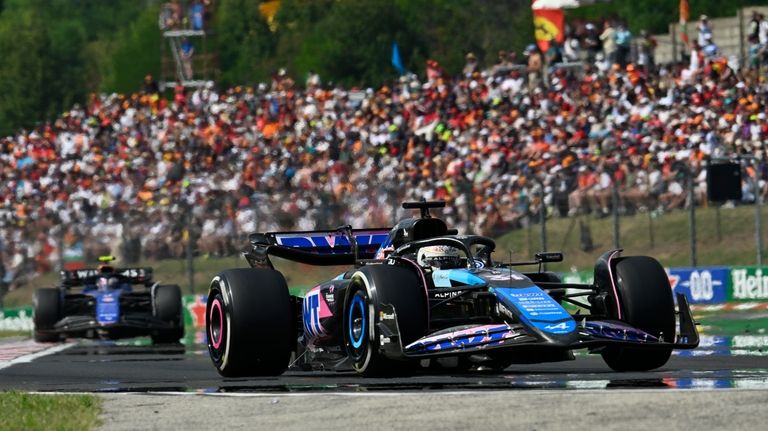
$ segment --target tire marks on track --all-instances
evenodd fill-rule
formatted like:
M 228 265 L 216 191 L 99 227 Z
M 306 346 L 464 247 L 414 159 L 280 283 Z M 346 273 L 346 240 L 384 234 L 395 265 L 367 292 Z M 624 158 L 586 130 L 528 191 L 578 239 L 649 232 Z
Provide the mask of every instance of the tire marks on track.
M 0 344 L 0 370 L 21 363 L 28 363 L 38 358 L 60 352 L 75 345 L 76 343 L 53 344 L 49 343 L 38 343 L 32 340 L 24 340 L 20 341 L 14 341 Z

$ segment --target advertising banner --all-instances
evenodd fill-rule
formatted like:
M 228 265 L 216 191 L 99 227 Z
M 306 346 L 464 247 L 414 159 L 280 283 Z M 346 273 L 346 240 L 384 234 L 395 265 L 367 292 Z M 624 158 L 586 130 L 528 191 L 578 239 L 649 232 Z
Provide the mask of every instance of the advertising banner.
M 731 295 L 727 300 L 744 301 L 751 301 L 768 300 L 768 267 L 732 267 L 730 272 L 731 286 Z
M 183 296 L 184 323 L 188 327 L 203 328 L 205 325 L 205 314 L 207 298 L 207 295 L 203 294 L 197 295 L 187 295 Z
M 726 267 L 703 267 L 699 268 L 671 268 L 668 270 L 670 285 L 675 293 L 683 293 L 691 304 L 721 303 L 726 301 L 728 297 L 728 287 L 730 282 L 729 269 Z
M 0 331 L 31 331 L 33 328 L 32 313 L 32 307 L 19 307 L 17 308 L 12 308 L 0 309 Z
M 560 275 L 561 279 L 564 283 L 581 284 L 591 284 L 593 281 L 593 271 L 569 271 L 571 272 L 561 273 Z

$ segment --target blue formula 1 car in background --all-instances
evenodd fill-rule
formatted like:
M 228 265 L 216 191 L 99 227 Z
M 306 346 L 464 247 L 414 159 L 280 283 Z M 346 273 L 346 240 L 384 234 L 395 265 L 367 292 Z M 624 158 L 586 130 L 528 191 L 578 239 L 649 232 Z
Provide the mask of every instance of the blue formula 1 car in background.
M 154 343 L 178 342 L 184 335 L 181 292 L 178 285 L 162 285 L 153 281 L 153 272 L 151 268 L 116 268 L 108 263 L 115 259 L 111 256 L 100 257 L 101 264 L 97 268 L 61 271 L 61 282 L 58 287 L 36 289 L 33 298 L 34 337 L 36 341 L 53 342 L 69 337 L 114 339 L 149 335 Z
M 451 363 L 453 368 L 501 370 L 512 364 L 574 360 L 573 350 L 582 349 L 601 355 L 608 366 L 617 371 L 644 371 L 664 366 L 674 349 L 693 349 L 699 344 L 699 337 L 685 296 L 677 294 L 677 310 L 666 272 L 656 260 L 646 256 L 620 257 L 620 249 L 607 252 L 596 261 L 593 284 L 563 284 L 556 274 L 542 270 L 542 263 L 562 261 L 562 253 L 538 253 L 532 262 L 504 263 L 492 259 L 496 243 L 488 237 L 458 234 L 428 210 L 444 206 L 444 202 L 408 202 L 402 207 L 420 210 L 420 217 L 404 219 L 391 229 L 354 230 L 347 226 L 335 231 L 256 233 L 250 235 L 251 249 L 244 254 L 252 268 L 225 270 L 212 279 L 206 311 L 206 328 L 210 357 L 221 375 L 230 377 L 278 375 L 293 365 L 308 370 L 320 369 L 351 370 L 370 377 L 415 371 L 421 367 Z M 303 297 L 290 295 L 283 275 L 272 267 L 270 255 L 312 265 L 351 265 L 349 270 L 309 290 Z M 516 266 L 539 265 L 538 271 L 519 272 Z M 576 304 L 581 311 L 569 313 L 563 304 Z

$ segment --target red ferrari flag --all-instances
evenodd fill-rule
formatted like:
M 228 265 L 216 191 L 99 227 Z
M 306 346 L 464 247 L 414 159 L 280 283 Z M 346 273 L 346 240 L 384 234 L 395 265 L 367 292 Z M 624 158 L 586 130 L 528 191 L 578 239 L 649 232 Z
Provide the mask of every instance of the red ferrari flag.
M 681 26 L 681 38 L 684 43 L 688 44 L 687 25 L 689 18 L 689 5 L 688 0 L 680 0 L 679 7 L 679 22 Z
M 564 39 L 564 13 L 562 9 L 544 8 L 539 7 L 537 4 L 541 5 L 541 1 L 537 0 L 532 0 L 534 28 L 534 35 L 537 43 L 540 49 L 545 52 L 549 49 L 552 41 L 563 43 Z

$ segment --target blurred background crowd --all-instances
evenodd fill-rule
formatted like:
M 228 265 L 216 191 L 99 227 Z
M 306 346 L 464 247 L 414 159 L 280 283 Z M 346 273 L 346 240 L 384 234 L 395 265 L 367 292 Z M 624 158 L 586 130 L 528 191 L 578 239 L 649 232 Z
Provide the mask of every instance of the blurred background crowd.
M 183 257 L 188 243 L 201 255 L 230 255 L 242 248 L 249 232 L 332 228 L 348 222 L 355 227 L 387 227 L 404 214 L 398 207 L 403 200 L 442 199 L 449 203 L 442 216 L 461 231 L 494 236 L 526 225 L 540 217 L 605 216 L 611 213 L 663 212 L 706 203 L 706 160 L 733 153 L 755 156 L 758 162 L 745 169 L 742 199 L 754 202 L 756 191 L 766 198 L 768 173 L 764 142 L 768 133 L 768 88 L 755 67 L 737 68 L 715 50 L 693 42 L 688 64 L 656 65 L 653 59 L 654 42 L 631 53 L 621 51 L 623 24 L 583 22 L 575 26 L 563 46 L 541 53 L 534 44 L 520 54 L 502 51 L 494 64 L 480 64 L 474 53 L 467 53 L 462 71 L 445 71 L 438 62 L 429 59 L 422 74 L 411 73 L 377 87 L 361 88 L 327 84 L 314 72 L 298 83 L 280 68 L 269 83 L 220 89 L 211 84 L 195 89 L 176 88 L 170 98 L 159 92 L 153 76 L 147 75 L 142 90 L 133 94 L 92 95 L 86 104 L 76 105 L 51 122 L 0 138 L 0 250 L 4 284 L 11 288 L 21 275 L 49 271 L 75 243 L 87 260 L 112 251 L 127 261 Z M 695 200 L 686 199 L 692 186 Z

